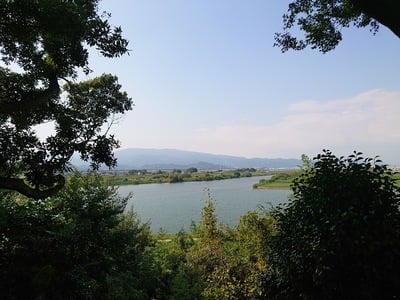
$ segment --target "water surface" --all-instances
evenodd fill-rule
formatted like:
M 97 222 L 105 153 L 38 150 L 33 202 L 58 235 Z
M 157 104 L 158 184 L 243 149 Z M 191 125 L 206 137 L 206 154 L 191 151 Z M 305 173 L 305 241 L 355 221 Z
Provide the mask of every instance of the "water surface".
M 208 189 L 211 196 L 216 202 L 216 211 L 219 221 L 232 226 L 236 225 L 242 215 L 251 210 L 257 209 L 260 205 L 266 207 L 275 206 L 280 203 L 287 201 L 288 196 L 291 194 L 291 190 L 271 190 L 267 189 L 261 190 L 256 190 L 252 188 L 253 184 L 258 182 L 262 178 L 267 178 L 269 177 L 252 177 L 203 182 L 191 182 L 168 184 L 156 184 L 128 185 L 119 187 L 119 191 L 121 195 L 133 194 L 132 199 L 128 202 L 127 209 L 133 205 L 135 211 L 137 211 L 143 222 L 150 221 L 153 232 L 157 232 L 161 228 L 168 232 L 176 232 L 183 228 L 188 231 L 192 220 L 198 222 L 200 218 L 201 211 L 208 197 Z

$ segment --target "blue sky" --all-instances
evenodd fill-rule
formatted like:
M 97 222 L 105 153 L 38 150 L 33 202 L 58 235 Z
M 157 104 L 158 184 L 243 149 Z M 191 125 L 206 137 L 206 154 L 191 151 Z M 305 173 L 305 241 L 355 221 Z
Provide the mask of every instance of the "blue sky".
M 109 60 L 93 52 L 91 58 L 92 76 L 106 72 L 116 74 L 124 88 L 133 99 L 135 106 L 133 110 L 121 117 L 113 129 L 124 148 L 170 148 L 249 157 L 300 157 L 303 152 L 312 157 L 326 147 L 339 155 L 346 155 L 357 149 L 369 156 L 381 155 L 385 162 L 399 164 L 400 132 L 400 61 L 399 56 L 400 40 L 384 26 L 374 37 L 367 29 L 345 29 L 343 42 L 332 52 L 325 54 L 310 50 L 282 53 L 274 45 L 273 35 L 282 29 L 282 14 L 286 11 L 289 1 L 185 0 L 102 0 L 99 8 L 112 14 L 110 22 L 115 25 L 121 25 L 125 36 L 130 42 L 131 55 Z

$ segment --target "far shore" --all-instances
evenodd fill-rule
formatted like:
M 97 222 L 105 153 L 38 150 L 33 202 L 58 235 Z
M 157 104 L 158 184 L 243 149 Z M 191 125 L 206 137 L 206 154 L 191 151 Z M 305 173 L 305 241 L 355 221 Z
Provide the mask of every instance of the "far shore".
M 270 189 L 283 190 L 287 190 L 291 189 L 290 186 L 258 186 L 253 188 L 261 190 L 266 189 Z

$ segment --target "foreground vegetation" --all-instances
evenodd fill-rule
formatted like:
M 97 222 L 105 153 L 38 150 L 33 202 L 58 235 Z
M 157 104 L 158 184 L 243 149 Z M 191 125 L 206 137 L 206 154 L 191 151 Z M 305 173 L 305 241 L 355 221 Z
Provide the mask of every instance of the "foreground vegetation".
M 162 232 L 153 236 L 147 223 L 142 223 L 134 211 L 124 212 L 127 199 L 119 197 L 115 189 L 104 184 L 101 177 L 91 174 L 84 176 L 75 172 L 61 192 L 49 198 L 33 200 L 12 192 L 0 192 L 0 287 L 3 299 L 261 299 L 393 299 L 400 296 L 400 288 L 397 281 L 400 276 L 398 265 L 400 258 L 400 190 L 395 185 L 391 172 L 371 159 L 362 159 L 358 153 L 346 158 L 337 158 L 327 151 L 315 158 L 314 164 L 302 170 L 292 182 L 293 195 L 287 204 L 268 212 L 264 210 L 247 212 L 233 229 L 219 223 L 214 208 L 214 201 L 209 197 L 198 223 L 194 223 L 190 231 L 166 235 Z
M 125 174 L 113 174 L 104 176 L 104 181 L 106 184 L 114 186 L 119 185 L 143 184 L 158 183 L 176 183 L 181 182 L 204 181 L 220 180 L 246 177 L 270 175 L 271 171 L 261 170 L 257 170 L 253 168 L 245 168 L 226 171 L 218 170 L 220 171 L 199 171 L 195 168 L 189 168 L 183 171 L 178 169 L 170 171 L 164 171 L 150 172 L 146 170 L 132 170 Z
M 400 275 L 398 264 L 400 257 L 400 189 L 395 186 L 392 172 L 378 160 L 370 158 L 363 158 L 359 152 L 346 157 L 336 157 L 329 151 L 325 151 L 316 157 L 311 165 L 306 168 L 292 182 L 293 196 L 287 204 L 276 209 L 272 214 L 277 222 L 277 234 L 270 245 L 269 271 L 267 278 L 269 288 L 268 294 L 274 299 L 393 299 L 399 297 L 400 289 L 396 283 Z
M 119 197 L 116 190 L 103 185 L 100 178 L 92 175 L 85 176 L 75 173 L 61 192 L 50 198 L 39 200 L 32 200 L 14 193 L 0 193 L 0 287 L 2 299 L 144 299 L 136 296 L 143 294 L 144 287 L 151 285 L 148 277 L 142 275 L 149 268 L 143 266 L 146 249 L 152 245 L 149 225 L 140 223 L 135 212 L 123 213 L 127 199 Z
M 96 48 L 103 57 L 117 57 L 128 52 L 128 41 L 122 36 L 120 27 L 111 27 L 108 12 L 99 13 L 98 0 L 81 1 L 2 1 L 1 5 L 0 130 L 1 147 L 0 156 L 0 294 L 2 299 L 250 299 L 396 299 L 400 297 L 398 282 L 400 275 L 400 193 L 390 172 L 372 159 L 364 159 L 357 153 L 346 158 L 337 158 L 327 151 L 317 157 L 314 165 L 308 166 L 292 182 L 293 196 L 286 205 L 269 212 L 248 212 L 234 229 L 219 225 L 211 199 L 207 202 L 198 225 L 194 224 L 191 233 L 180 232 L 166 239 L 151 236 L 148 223 L 142 224 L 134 211 L 123 213 L 127 199 L 119 196 L 116 191 L 96 176 L 75 174 L 66 180 L 63 175 L 70 170 L 68 162 L 76 151 L 96 169 L 101 163 L 111 167 L 117 164 L 112 151 L 119 143 L 111 133 L 101 130 L 111 118 L 132 108 L 132 102 L 113 75 L 106 74 L 80 82 L 76 80 L 79 73 L 90 74 L 89 58 L 90 48 Z M 370 5 L 373 1 L 336 1 L 319 1 L 310 6 L 307 1 L 296 1 L 290 4 L 288 14 L 284 16 L 284 28 L 288 29 L 298 22 L 309 36 L 305 41 L 298 41 L 285 32 L 275 39 L 284 51 L 289 48 L 302 49 L 309 43 L 324 52 L 331 50 L 341 40 L 340 29 L 352 23 L 361 27 L 370 24 L 375 31 L 378 27 L 373 18 L 397 32 L 397 14 L 371 13 Z M 44 139 L 37 136 L 36 126 L 49 122 L 54 123 L 54 133 Z M 176 172 L 162 182 L 179 182 L 197 177 Z M 210 180 L 223 179 L 220 174 L 207 174 L 195 180 Z M 296 23 L 297 16 L 309 15 Z M 382 12 L 399 10 L 382 8 Z
M 56 196 L 42 201 L 34 201 L 14 193 L 2 193 L 0 205 L 0 287 L 3 299 L 215 299 L 256 299 L 263 289 L 256 280 L 267 269 L 266 256 L 263 246 L 273 230 L 273 219 L 264 212 L 252 212 L 243 216 L 237 227 L 232 229 L 218 224 L 213 201 L 210 197 L 203 210 L 201 219 L 198 224 L 194 223 L 189 233 L 182 231 L 176 234 L 162 234 L 152 235 L 148 223 L 142 224 L 134 211 L 123 213 L 127 198 L 118 197 L 116 190 L 103 184 L 101 177 L 91 174 L 84 176 L 76 172 L 69 180 L 65 189 Z

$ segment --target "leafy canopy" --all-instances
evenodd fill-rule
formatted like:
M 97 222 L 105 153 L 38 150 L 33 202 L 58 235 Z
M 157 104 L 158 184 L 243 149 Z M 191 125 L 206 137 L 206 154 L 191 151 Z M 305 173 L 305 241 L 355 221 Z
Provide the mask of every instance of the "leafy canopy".
M 64 184 L 63 172 L 69 170 L 68 162 L 75 151 L 85 160 L 90 160 L 96 169 L 101 162 L 112 168 L 116 163 L 111 150 L 119 145 L 114 136 L 102 131 L 102 127 L 112 115 L 124 112 L 132 108 L 131 99 L 123 92 L 115 76 L 108 74 L 81 82 L 76 81 L 80 70 L 89 75 L 91 71 L 88 64 L 89 48 L 93 47 L 106 57 L 117 57 L 127 53 L 128 41 L 123 38 L 121 28 L 112 28 L 107 19 L 107 14 L 98 15 L 98 0 L 62 0 L 12 1 L 0 0 L 0 9 L 0 92 L 0 189 L 15 190 L 29 197 L 40 198 L 50 196 L 59 190 Z M 36 135 L 35 126 L 46 123 L 54 123 L 55 133 L 42 140 Z
M 348 157 L 336 157 L 329 151 L 325 151 L 315 158 L 315 162 L 293 182 L 293 197 L 288 204 L 277 209 L 274 213 L 277 223 L 278 234 L 270 245 L 270 274 L 266 287 L 272 299 L 393 299 L 400 296 L 400 290 L 397 282 L 400 275 L 398 264 L 400 260 L 400 191 L 395 185 L 391 172 L 376 159 L 364 158 L 356 152 Z
M 146 248 L 152 245 L 149 223 L 142 224 L 134 211 L 123 213 L 128 199 L 118 195 L 116 189 L 103 185 L 100 177 L 90 174 L 84 176 L 75 172 L 69 179 L 64 189 L 56 195 L 48 198 L 44 201 L 33 201 L 15 193 L 0 193 L 0 285 L 2 299 L 151 299 L 145 296 L 152 291 L 146 287 L 147 277 L 143 276 L 144 272 L 143 268 L 146 262 Z
M 376 33 L 379 27 L 378 23 L 385 25 L 400 38 L 400 33 L 400 2 L 396 0 L 385 0 L 381 1 L 375 0 L 297 0 L 290 3 L 287 13 L 283 15 L 283 27 L 284 33 L 275 33 L 275 46 L 279 46 L 283 53 L 290 49 L 297 50 L 302 50 L 308 46 L 324 53 L 334 49 L 342 39 L 342 29 L 350 26 L 363 27 L 369 27 L 372 32 Z M 296 38 L 290 30 L 297 26 L 304 34 L 304 38 Z

